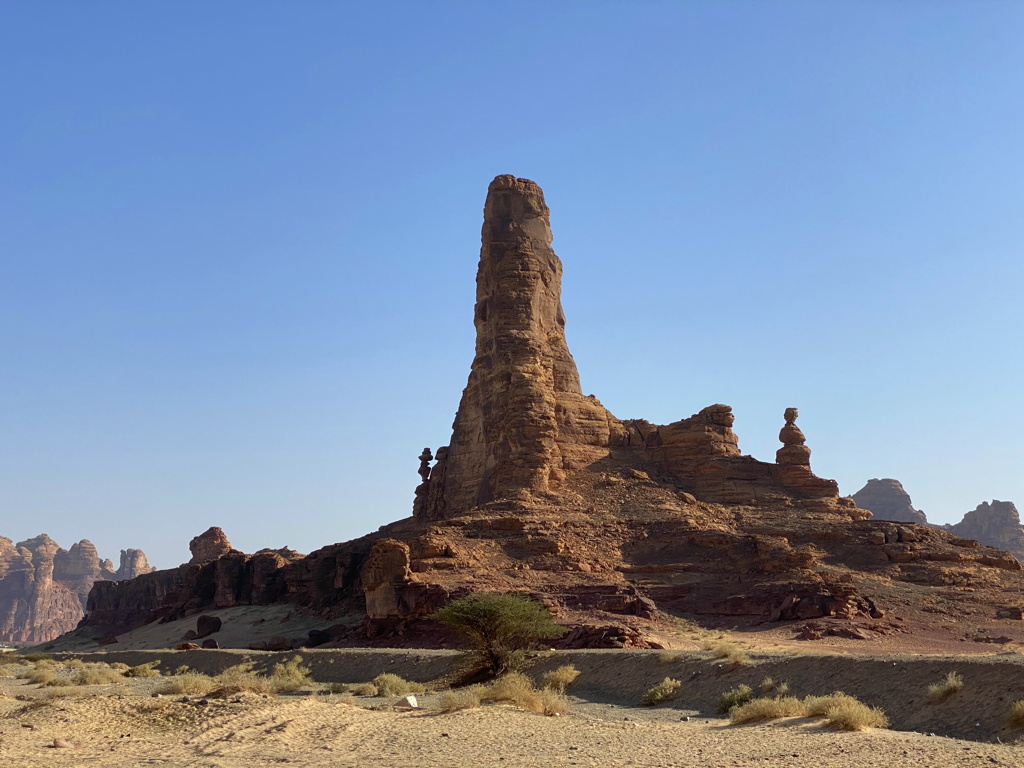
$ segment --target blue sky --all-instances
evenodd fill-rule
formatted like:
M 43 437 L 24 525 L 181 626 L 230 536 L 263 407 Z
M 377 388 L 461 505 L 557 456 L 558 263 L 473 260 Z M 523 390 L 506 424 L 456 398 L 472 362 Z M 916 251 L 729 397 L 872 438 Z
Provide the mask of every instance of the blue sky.
M 489 179 L 502 172 L 533 179 L 545 188 L 563 274 L 568 336 L 584 385 L 618 416 L 668 423 L 718 401 L 733 405 L 743 452 L 771 461 L 785 407 L 799 406 L 815 470 L 853 494 L 871 477 L 898 477 L 933 522 L 954 522 L 984 499 L 1024 501 L 1021 289 L 1024 284 L 1024 4 L 1005 2 L 316 2 L 38 3 L 0 3 L 0 534 L 19 540 L 44 530 L 65 546 L 85 536 L 116 561 L 118 548 L 142 547 L 161 568 L 187 560 L 187 540 L 218 524 L 241 550 L 289 545 L 304 552 L 362 534 L 410 513 L 419 450 L 445 444 L 473 354 L 472 310 L 482 204 Z

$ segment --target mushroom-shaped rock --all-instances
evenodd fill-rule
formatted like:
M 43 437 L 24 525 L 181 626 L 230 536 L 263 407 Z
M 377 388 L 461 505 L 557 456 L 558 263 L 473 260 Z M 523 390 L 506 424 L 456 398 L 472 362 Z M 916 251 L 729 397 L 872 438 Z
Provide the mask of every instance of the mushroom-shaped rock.
M 200 564 L 216 560 L 232 550 L 231 544 L 220 527 L 212 527 L 190 541 L 189 546 L 192 556 L 188 564 Z

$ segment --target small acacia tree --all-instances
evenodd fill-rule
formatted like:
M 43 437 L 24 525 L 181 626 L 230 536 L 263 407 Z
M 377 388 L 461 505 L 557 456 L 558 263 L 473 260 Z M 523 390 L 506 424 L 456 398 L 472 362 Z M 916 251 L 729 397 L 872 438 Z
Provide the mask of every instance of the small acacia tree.
M 566 628 L 554 623 L 549 610 L 534 600 L 518 594 L 477 593 L 453 601 L 435 612 L 430 617 L 464 636 L 490 674 L 496 676 L 515 668 L 523 653 L 542 639 L 558 637 L 565 633 Z

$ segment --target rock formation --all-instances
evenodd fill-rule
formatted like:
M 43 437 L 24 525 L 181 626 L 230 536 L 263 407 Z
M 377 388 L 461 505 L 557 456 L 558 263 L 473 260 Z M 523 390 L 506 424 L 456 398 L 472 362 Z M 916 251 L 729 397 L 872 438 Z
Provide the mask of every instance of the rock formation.
M 985 545 L 1005 550 L 1013 554 L 1020 560 L 1024 560 L 1024 529 L 1021 525 L 1018 511 L 1012 502 L 994 500 L 990 503 L 984 501 L 974 510 L 966 513 L 960 523 L 943 527 L 959 536 L 975 540 Z
M 119 566 L 114 575 L 114 581 L 120 581 L 132 579 L 143 574 L 151 572 L 153 569 L 148 563 L 147 559 L 143 551 L 139 549 L 129 548 L 130 549 L 120 551 L 120 557 Z
M 96 581 L 135 577 L 150 570 L 141 550 L 129 550 L 139 554 L 132 569 L 115 573 L 109 560 L 101 560 L 94 545 L 87 540 L 80 541 L 67 550 L 62 549 L 46 533 L 14 545 L 11 540 L 0 537 L 0 641 L 10 643 L 44 642 L 74 628 L 83 616 L 88 595 Z
M 206 531 L 192 539 L 188 545 L 192 556 L 188 564 L 200 564 L 218 559 L 224 555 L 233 551 L 231 545 L 222 529 L 218 527 L 211 527 Z
M 921 617 L 920 585 L 941 586 L 948 604 L 969 601 L 972 612 L 1006 610 L 1005 597 L 1024 588 L 1021 564 L 1008 554 L 939 529 L 876 519 L 852 500 L 839 497 L 835 481 L 815 477 L 795 407 L 787 409 L 775 462 L 764 462 L 741 453 L 731 408 L 717 403 L 669 425 L 615 418 L 594 396 L 584 395 L 566 341 L 560 297 L 562 266 L 552 250 L 548 208 L 536 183 L 501 175 L 491 183 L 485 205 L 474 320 L 477 332 L 475 354 L 448 445 L 422 452 L 412 515 L 359 539 L 322 548 L 304 557 L 286 550 L 239 553 L 216 528 L 193 540 L 191 563 L 121 583 L 96 583 L 81 630 L 97 639 L 149 621 L 180 618 L 219 607 L 281 601 L 324 620 L 345 618 L 309 643 L 420 645 L 438 641 L 438 626 L 424 618 L 448 600 L 473 591 L 518 591 L 534 595 L 574 629 L 560 642 L 572 647 L 599 644 L 650 648 L 663 612 L 744 626 L 811 619 L 851 623 L 834 630 L 847 638 L 909 631 L 895 610 Z M 280 638 L 286 648 L 300 641 Z
M 928 523 L 925 513 L 914 508 L 910 497 L 899 481 L 889 478 L 882 479 L 870 479 L 866 485 L 851 497 L 857 506 L 871 511 L 876 519 L 923 524 Z

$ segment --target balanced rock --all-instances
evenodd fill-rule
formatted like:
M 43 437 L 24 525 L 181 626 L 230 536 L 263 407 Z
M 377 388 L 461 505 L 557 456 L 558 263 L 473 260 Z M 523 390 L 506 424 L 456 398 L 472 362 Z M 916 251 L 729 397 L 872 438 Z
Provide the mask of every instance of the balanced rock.
M 866 485 L 851 497 L 857 506 L 871 511 L 875 519 L 924 524 L 928 523 L 925 513 L 912 507 L 911 498 L 899 481 L 890 478 L 876 479 L 869 479 Z

